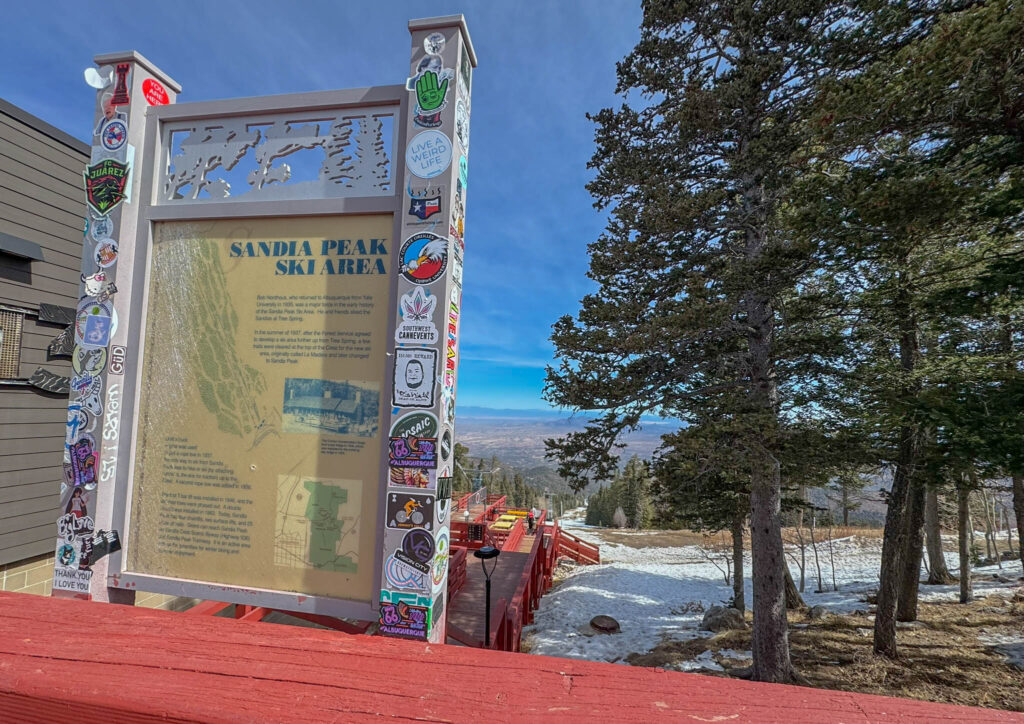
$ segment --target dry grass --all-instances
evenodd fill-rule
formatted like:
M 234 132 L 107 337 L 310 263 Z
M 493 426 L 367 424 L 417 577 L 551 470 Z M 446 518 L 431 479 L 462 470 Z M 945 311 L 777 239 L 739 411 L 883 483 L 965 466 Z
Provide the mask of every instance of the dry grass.
M 919 610 L 922 626 L 897 631 L 900 660 L 892 661 L 872 654 L 872 620 L 865 616 L 831 615 L 820 621 L 808 621 L 802 613 L 791 613 L 790 641 L 793 662 L 810 687 L 823 688 L 1018 711 L 1024 711 L 1024 673 L 1010 666 L 977 637 L 983 634 L 1020 635 L 1024 622 L 1024 595 L 1013 601 L 996 595 L 965 605 L 949 603 L 922 603 Z M 664 666 L 691 659 L 708 649 L 715 652 L 725 649 L 750 650 L 750 630 L 724 632 L 709 638 L 682 642 L 666 641 L 648 653 L 631 655 L 625 660 L 633 665 Z M 728 670 L 729 660 L 719 660 Z
M 688 530 L 645 530 L 639 531 L 626 529 L 622 530 L 608 528 L 591 531 L 609 543 L 618 544 L 634 548 L 653 547 L 679 547 L 691 545 L 703 546 L 712 550 L 731 550 L 731 535 L 727 530 L 708 535 Z M 883 532 L 881 528 L 837 527 L 832 529 L 832 539 L 836 540 L 854 535 L 865 538 L 880 539 Z M 787 542 L 795 543 L 798 539 L 795 528 L 783 528 L 783 539 Z M 815 534 L 819 545 L 827 542 L 828 529 L 818 528 Z M 744 541 L 746 550 L 750 550 L 749 530 Z M 809 531 L 805 528 L 802 535 L 809 546 Z

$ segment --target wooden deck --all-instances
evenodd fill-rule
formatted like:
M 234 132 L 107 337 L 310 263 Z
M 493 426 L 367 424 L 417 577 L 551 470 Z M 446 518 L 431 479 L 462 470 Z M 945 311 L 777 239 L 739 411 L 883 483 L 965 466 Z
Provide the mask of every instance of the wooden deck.
M 449 604 L 448 620 L 478 641 L 483 641 L 485 632 L 484 620 L 485 610 L 485 577 L 479 560 L 470 553 L 467 558 L 466 569 L 466 582 Z M 496 567 L 492 577 L 492 592 L 491 597 L 492 607 L 496 607 L 501 599 L 511 601 L 520 582 L 529 556 L 527 552 L 502 552 L 498 558 Z M 531 545 L 534 539 L 530 538 Z
M 434 722 L 571 722 L 589 720 L 613 722 L 784 722 L 788 724 L 842 722 L 1024 722 L 1020 714 L 788 686 L 768 685 L 659 670 L 345 634 L 338 632 L 0 592 L 0 718 L 6 723 L 50 721 L 99 722 L 356 722 L 401 719 Z

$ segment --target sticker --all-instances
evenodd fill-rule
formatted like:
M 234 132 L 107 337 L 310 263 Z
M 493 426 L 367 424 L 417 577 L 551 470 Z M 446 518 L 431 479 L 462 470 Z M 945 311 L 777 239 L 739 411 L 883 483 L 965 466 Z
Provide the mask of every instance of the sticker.
M 72 364 L 75 374 L 80 376 L 91 375 L 95 376 L 100 374 L 106 366 L 107 362 L 107 350 L 102 348 L 92 349 L 80 347 L 76 347 L 72 354 Z
M 468 189 L 468 162 L 465 155 L 460 155 L 459 162 L 459 169 L 458 180 L 463 189 Z
M 96 487 L 97 452 L 94 448 L 94 441 L 88 436 L 84 436 L 79 440 L 70 445 L 70 463 L 65 465 L 64 477 L 69 486 L 91 490 Z
M 424 49 L 427 54 L 436 56 L 442 53 L 446 43 L 444 35 L 439 32 L 432 32 L 424 38 L 423 45 Z
M 66 513 L 58 519 L 58 536 L 63 539 L 65 543 L 72 543 L 83 538 L 92 536 L 94 527 L 94 522 L 92 518 L 88 516 L 76 516 L 70 513 Z
M 418 76 L 415 82 L 416 103 L 413 120 L 415 125 L 426 128 L 437 128 L 442 124 L 441 113 L 447 106 L 447 93 L 450 81 L 454 76 L 454 71 L 447 69 L 442 69 L 439 73 L 434 70 L 426 70 Z
M 397 529 L 410 529 L 416 527 L 422 527 L 429 530 L 432 525 L 435 497 L 430 495 L 389 492 L 387 498 L 387 505 L 386 524 L 388 528 Z
M 421 528 L 413 528 L 404 535 L 400 550 L 395 551 L 395 555 L 405 562 L 413 561 L 415 566 L 418 570 L 428 571 L 436 552 L 435 540 L 431 533 Z
M 91 428 L 92 422 L 87 412 L 76 402 L 72 402 L 68 407 L 67 415 L 65 444 L 66 450 Z
M 101 559 L 107 555 L 121 550 L 121 544 L 118 531 L 109 531 L 97 530 L 91 538 L 85 540 L 88 544 L 87 548 L 92 548 L 89 552 L 89 563 L 95 562 Z M 83 558 L 85 554 L 83 551 Z
M 440 194 L 429 198 L 414 198 L 410 199 L 409 214 L 422 220 L 426 220 L 441 211 L 441 195 Z
M 126 347 L 118 345 L 113 345 L 110 349 L 110 373 L 120 375 L 124 374 L 126 357 Z
M 71 495 L 65 507 L 64 515 L 72 515 L 77 518 L 83 518 L 88 517 L 89 493 L 80 486 L 76 486 L 72 491 Z
M 99 302 L 87 298 L 79 304 L 75 324 L 76 342 L 82 347 L 104 347 L 108 346 L 112 323 L 112 308 L 109 302 Z
M 112 282 L 108 282 L 106 273 L 101 270 L 89 276 L 81 275 L 80 278 L 84 288 L 84 296 L 91 297 L 99 301 L 106 301 L 97 299 L 101 295 L 112 286 Z M 110 294 L 105 295 L 109 298 Z
M 435 469 L 414 467 L 391 467 L 389 473 L 389 481 L 392 486 L 426 489 L 433 489 L 436 485 Z
M 84 77 L 87 84 L 92 87 L 98 90 L 102 90 L 111 84 L 113 79 L 113 70 L 108 66 L 103 66 L 98 70 L 92 67 L 84 69 Z
M 450 166 L 452 159 L 452 145 L 450 139 L 442 132 L 435 130 L 427 130 L 419 133 L 410 141 L 406 154 L 406 164 L 410 172 L 420 178 L 426 179 L 433 178 L 443 173 Z
M 446 429 L 441 437 L 440 444 L 440 459 L 445 461 L 449 459 L 452 453 L 452 436 L 451 431 Z
M 92 573 L 88 566 L 84 569 L 79 569 L 78 565 L 80 544 L 76 543 L 58 542 L 55 554 L 55 563 L 52 589 L 87 595 L 90 591 L 90 585 Z
M 459 82 L 458 80 L 460 94 L 467 97 L 470 95 L 471 87 L 472 66 L 466 46 L 464 44 L 460 52 L 459 75 Z
M 77 553 L 75 549 L 71 544 L 64 543 L 60 544 L 56 552 L 56 559 L 59 564 L 63 566 L 73 566 L 77 560 Z
M 94 241 L 101 242 L 111 237 L 113 230 L 113 224 L 109 216 L 101 215 L 103 216 L 93 216 L 89 228 L 89 232 Z
M 393 406 L 400 407 L 432 408 L 435 403 L 435 382 L 438 373 L 437 366 L 437 349 L 396 349 L 393 379 Z
M 150 78 L 146 78 L 142 84 L 142 91 L 146 100 L 149 105 L 165 105 L 169 103 L 169 97 L 163 86 L 157 80 Z
M 130 100 L 128 92 L 127 76 L 130 69 L 130 64 L 126 63 L 122 63 L 117 65 L 115 69 L 116 77 L 116 83 L 113 95 L 110 101 L 111 106 L 116 106 L 129 104 Z
M 395 605 L 381 603 L 378 633 L 426 641 L 428 633 L 429 606 L 413 606 L 403 603 Z
M 389 443 L 389 463 L 390 467 L 415 468 L 436 468 L 438 463 L 437 456 L 437 438 L 424 438 L 412 436 L 407 437 L 391 437 Z
M 112 159 L 104 159 L 97 163 L 87 167 L 84 176 L 88 205 L 100 215 L 106 215 L 126 198 L 125 189 L 129 173 L 129 165 Z
M 407 280 L 415 284 L 423 285 L 431 283 L 443 276 L 447 266 L 448 250 L 448 239 L 429 232 L 418 232 L 405 240 L 400 251 L 401 274 Z
M 425 596 L 408 592 L 398 592 L 382 589 L 380 599 L 381 603 L 394 603 L 392 604 L 405 603 L 409 605 L 427 606 L 431 606 L 431 599 Z
M 446 395 L 453 395 L 456 382 L 458 338 L 458 330 L 460 315 L 460 309 L 461 293 L 458 287 L 453 286 L 450 297 L 448 316 L 447 332 L 446 355 L 443 382 L 443 388 Z
M 101 129 L 100 136 L 101 146 L 108 151 L 115 152 L 121 149 L 124 145 L 127 139 L 127 126 L 122 120 L 115 118 L 104 123 Z
M 469 150 L 469 114 L 465 99 L 460 97 L 456 102 L 455 115 L 455 123 L 456 137 L 458 138 L 460 146 L 464 154 L 468 154 Z
M 433 561 L 432 572 L 432 579 L 435 587 L 441 586 L 447 573 L 448 559 L 449 533 L 446 527 L 439 532 L 436 542 L 436 553 Z
M 438 422 L 436 416 L 429 412 L 421 411 L 415 411 L 404 415 L 393 423 L 390 430 L 390 436 L 395 437 L 413 436 L 422 437 L 436 437 L 438 429 Z
M 439 336 L 438 331 L 432 320 L 433 313 L 436 307 L 437 297 L 426 293 L 422 287 L 416 287 L 411 294 L 405 294 L 401 296 L 399 310 L 402 320 L 395 330 L 395 341 L 399 344 L 414 344 L 433 345 L 437 343 Z
M 114 264 L 117 260 L 118 252 L 118 243 L 112 239 L 109 238 L 102 241 L 97 245 L 94 256 L 96 264 L 101 268 L 108 268 Z
M 458 243 L 453 248 L 452 280 L 454 284 L 461 288 L 463 281 L 463 263 L 462 250 L 464 247 L 461 236 L 453 234 Z M 452 229 L 453 233 L 456 230 Z
M 451 504 L 452 486 L 452 478 L 449 474 L 437 477 L 437 488 L 436 507 L 437 519 L 439 523 L 443 523 L 447 520 Z
M 399 590 L 407 590 L 428 593 L 432 590 L 428 574 L 420 572 L 406 565 L 392 555 L 385 563 L 384 574 L 388 586 Z
M 102 393 L 102 378 L 98 376 L 88 376 L 88 382 L 84 382 L 84 386 L 74 399 L 81 407 L 96 417 L 100 416 L 103 412 Z M 78 378 L 83 380 L 86 378 Z

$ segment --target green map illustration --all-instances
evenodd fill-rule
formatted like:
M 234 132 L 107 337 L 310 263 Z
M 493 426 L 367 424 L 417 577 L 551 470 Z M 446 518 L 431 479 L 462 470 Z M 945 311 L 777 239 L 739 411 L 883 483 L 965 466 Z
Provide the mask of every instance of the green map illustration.
M 358 481 L 321 479 L 305 476 L 279 476 L 277 518 L 274 543 L 274 560 L 276 565 L 302 569 L 313 569 L 355 574 L 358 570 L 358 533 L 361 485 Z
M 236 348 L 238 316 L 228 292 L 227 278 L 220 259 L 220 244 L 206 239 L 191 226 L 181 227 L 163 227 L 154 255 L 150 307 L 150 329 L 173 340 L 173 357 L 158 360 L 158 364 L 172 368 L 161 372 L 157 379 L 187 378 L 196 385 L 204 407 L 214 416 L 219 430 L 248 439 L 251 449 L 280 426 L 279 411 L 262 409 L 257 401 L 266 390 L 266 381 L 258 370 L 243 362 Z

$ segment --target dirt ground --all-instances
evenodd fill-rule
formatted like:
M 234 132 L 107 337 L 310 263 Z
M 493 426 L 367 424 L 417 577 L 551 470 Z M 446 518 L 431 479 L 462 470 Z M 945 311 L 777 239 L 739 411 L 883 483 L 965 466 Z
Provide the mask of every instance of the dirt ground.
M 921 603 L 919 622 L 901 625 L 897 635 L 900 660 L 892 661 L 872 655 L 873 620 L 867 615 L 830 615 L 812 622 L 803 612 L 791 612 L 790 648 L 794 664 L 809 686 L 1024 712 L 1024 673 L 1006 663 L 1003 656 L 992 649 L 991 641 L 1002 635 L 1019 637 L 1024 627 L 1024 588 L 1018 588 L 1013 598 L 993 595 L 966 605 L 951 603 Z M 703 640 L 666 641 L 648 653 L 628 655 L 626 662 L 634 665 L 663 667 L 692 659 L 706 651 L 750 651 L 750 629 L 724 632 Z M 704 671 L 709 675 L 729 676 L 728 669 L 750 666 L 750 660 L 727 659 L 716 654 L 712 656 L 727 672 Z

